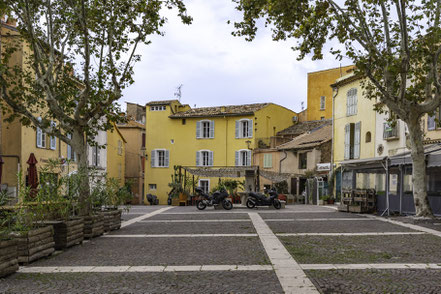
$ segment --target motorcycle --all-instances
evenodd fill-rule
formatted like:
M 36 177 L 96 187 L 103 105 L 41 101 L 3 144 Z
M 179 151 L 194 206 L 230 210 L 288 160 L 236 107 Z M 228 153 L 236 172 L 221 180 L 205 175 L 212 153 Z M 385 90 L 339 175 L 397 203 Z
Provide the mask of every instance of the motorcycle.
M 201 198 L 197 203 L 197 209 L 202 210 L 206 208 L 208 206 L 213 206 L 221 204 L 225 210 L 231 210 L 233 207 L 232 202 L 227 199 L 226 199 L 229 195 L 227 191 L 224 189 L 219 190 L 221 191 L 215 191 L 211 196 L 203 191 L 201 188 L 198 187 L 194 190 L 201 196 L 202 200 Z
M 252 192 L 249 192 L 249 197 L 246 202 L 246 206 L 250 209 L 254 208 L 257 206 L 274 206 L 275 209 L 280 209 L 281 207 L 281 203 L 279 199 L 277 198 L 278 194 L 276 190 L 269 190 L 268 192 L 270 196 L 266 197 L 264 194 Z

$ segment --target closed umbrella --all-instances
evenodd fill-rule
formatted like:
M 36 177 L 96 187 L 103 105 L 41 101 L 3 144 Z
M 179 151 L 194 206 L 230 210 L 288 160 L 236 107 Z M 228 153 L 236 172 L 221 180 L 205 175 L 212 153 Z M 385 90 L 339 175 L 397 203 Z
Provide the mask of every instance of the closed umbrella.
M 31 153 L 27 163 L 29 165 L 28 170 L 28 183 L 31 189 L 30 197 L 35 197 L 37 186 L 38 188 L 38 180 L 37 169 L 36 165 L 38 162 L 35 157 L 34 153 Z

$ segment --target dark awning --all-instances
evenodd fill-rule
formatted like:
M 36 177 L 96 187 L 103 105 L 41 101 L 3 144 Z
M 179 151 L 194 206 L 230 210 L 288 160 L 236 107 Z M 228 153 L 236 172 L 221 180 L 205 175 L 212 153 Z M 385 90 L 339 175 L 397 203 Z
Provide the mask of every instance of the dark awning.
M 383 168 L 383 163 L 385 163 L 385 159 L 388 157 L 374 157 L 376 158 L 371 158 L 355 160 L 349 160 L 341 162 L 340 163 L 343 168 L 348 169 L 370 169 Z
M 439 144 L 433 144 L 425 146 L 425 153 L 426 157 L 427 167 L 437 167 L 441 166 L 441 145 Z M 390 157 L 390 166 L 408 165 L 412 165 L 412 160 L 410 151 L 409 151 L 393 156 Z

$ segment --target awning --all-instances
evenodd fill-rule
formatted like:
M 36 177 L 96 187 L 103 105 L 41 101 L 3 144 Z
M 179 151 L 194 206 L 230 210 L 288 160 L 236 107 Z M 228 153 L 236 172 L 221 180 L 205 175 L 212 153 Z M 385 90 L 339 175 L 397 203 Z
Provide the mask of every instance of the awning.
M 439 144 L 433 144 L 431 145 L 425 146 L 425 153 L 426 157 L 427 167 L 440 167 L 441 165 L 441 145 Z M 393 156 L 390 157 L 390 166 L 408 165 L 412 165 L 412 160 L 410 151 L 409 151 Z
M 343 168 L 348 169 L 368 169 L 383 168 L 383 163 L 385 163 L 386 156 L 384 157 L 379 157 L 363 159 L 353 160 L 349 160 L 340 162 L 340 164 Z

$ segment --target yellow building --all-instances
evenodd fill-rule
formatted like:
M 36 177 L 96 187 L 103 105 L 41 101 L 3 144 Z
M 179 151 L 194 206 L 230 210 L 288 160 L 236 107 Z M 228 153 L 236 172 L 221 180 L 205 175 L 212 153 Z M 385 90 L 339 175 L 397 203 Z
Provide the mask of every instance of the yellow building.
M 296 113 L 281 106 L 270 103 L 265 103 L 244 105 L 196 108 L 192 109 L 187 105 L 180 104 L 178 100 L 149 102 L 146 106 L 146 132 L 147 136 L 146 149 L 147 160 L 146 164 L 145 181 L 146 193 L 157 195 L 161 204 L 165 204 L 170 190 L 168 184 L 174 171 L 173 167 L 179 165 L 193 167 L 221 167 L 252 166 L 251 152 L 258 146 L 269 142 L 269 138 L 292 124 Z M 218 178 L 208 178 L 200 177 L 198 184 L 208 191 L 217 184 Z
M 119 181 L 121 186 L 125 186 L 125 167 L 126 169 L 125 161 L 125 157 L 126 149 L 125 144 L 127 143 L 125 139 L 116 125 L 114 125 L 114 129 L 107 131 L 107 176 L 110 178 L 114 178 Z
M 346 75 L 354 66 L 346 66 L 342 67 L 324 70 L 308 73 L 307 98 L 307 108 L 306 119 L 309 121 L 328 119 L 332 119 L 332 98 L 333 92 L 331 86 L 337 79 Z

